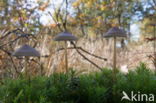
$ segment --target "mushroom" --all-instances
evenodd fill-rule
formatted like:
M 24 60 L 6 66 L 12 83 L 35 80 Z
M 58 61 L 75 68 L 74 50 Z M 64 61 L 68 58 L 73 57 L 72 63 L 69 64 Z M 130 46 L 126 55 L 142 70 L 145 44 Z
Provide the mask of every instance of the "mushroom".
M 30 57 L 30 56 L 35 57 L 40 57 L 40 54 L 37 50 L 26 44 L 22 46 L 18 49 L 16 50 L 15 51 L 12 55 L 17 57 L 21 56 Z
M 77 39 L 77 37 L 76 37 L 70 33 L 68 32 L 63 32 L 59 34 L 55 37 L 54 38 L 55 41 L 64 41 L 65 43 L 65 63 L 66 67 L 65 65 L 66 73 L 68 70 L 68 65 L 67 52 L 67 41 L 76 41 Z
M 18 49 L 14 51 L 12 55 L 18 57 L 24 56 L 25 58 L 25 71 L 27 77 L 27 62 L 30 56 L 31 57 L 40 57 L 40 54 L 37 50 L 26 44 L 22 46 Z
M 127 37 L 127 35 L 125 31 L 124 30 L 117 27 L 111 27 L 113 28 L 109 29 L 107 33 L 103 35 L 105 39 L 106 38 L 113 37 L 114 39 L 114 47 L 113 60 L 113 70 L 115 73 L 116 65 L 116 38 L 119 37 Z

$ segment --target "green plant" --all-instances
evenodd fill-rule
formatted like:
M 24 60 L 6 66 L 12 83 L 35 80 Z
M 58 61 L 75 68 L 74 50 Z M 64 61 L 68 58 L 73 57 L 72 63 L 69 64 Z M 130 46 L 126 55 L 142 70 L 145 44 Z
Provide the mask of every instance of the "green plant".
M 150 70 L 149 69 L 145 64 L 141 63 L 135 70 L 131 71 L 130 70 L 128 74 L 124 74 L 118 71 L 116 76 L 117 80 L 116 82 L 112 82 L 113 79 L 112 75 L 112 71 L 108 69 L 103 69 L 103 71 L 101 72 L 89 73 L 91 74 L 76 75 L 75 76 L 74 71 L 69 73 L 63 74 L 65 73 L 55 73 L 53 74 L 49 77 L 37 77 L 31 78 L 30 82 L 28 79 L 24 79 L 24 77 L 20 77 L 19 79 L 8 79 L 4 80 L 4 84 L 0 84 L 0 102 L 9 103 L 115 103 L 120 103 L 121 101 L 122 95 L 123 97 L 122 91 L 125 91 L 129 96 L 131 92 L 131 91 L 144 93 L 151 94 L 149 93 L 156 94 L 156 77 L 155 73 Z M 123 103 L 129 103 L 129 101 L 123 101 Z

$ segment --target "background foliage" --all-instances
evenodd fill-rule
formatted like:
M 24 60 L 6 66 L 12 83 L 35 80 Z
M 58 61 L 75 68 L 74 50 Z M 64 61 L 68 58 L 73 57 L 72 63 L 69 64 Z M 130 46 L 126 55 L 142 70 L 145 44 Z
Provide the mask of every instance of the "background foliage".
M 102 60 L 100 61 L 95 58 L 88 56 L 88 58 L 94 61 L 102 67 L 111 67 L 112 47 L 112 39 L 102 39 L 102 35 L 110 28 L 114 26 L 120 26 L 125 29 L 129 33 L 129 37 L 125 39 L 124 38 L 118 39 L 119 48 L 118 46 L 119 55 L 117 55 L 123 59 L 118 60 L 118 67 L 125 65 L 129 68 L 136 66 L 138 62 L 143 61 L 145 62 L 153 59 L 152 49 L 153 42 L 145 42 L 147 37 L 147 40 L 152 40 L 153 34 L 154 34 L 153 27 L 148 24 L 155 23 L 156 5 L 155 0 L 60 0 L 56 2 L 53 0 L 0 0 L 0 45 L 0 65 L 0 70 L 1 78 L 6 77 L 10 77 L 17 78 L 23 69 L 24 65 L 24 60 L 22 59 L 12 57 L 11 54 L 15 49 L 24 44 L 28 44 L 36 48 L 41 52 L 42 56 L 48 58 L 40 58 L 40 60 L 36 58 L 32 58 L 29 62 L 30 71 L 29 71 L 31 75 L 41 75 L 40 71 L 43 71 L 42 75 L 49 75 L 54 72 L 63 72 L 64 64 L 63 59 L 64 53 L 61 51 L 57 52 L 59 48 L 63 47 L 63 43 L 57 43 L 52 41 L 52 38 L 60 32 L 67 30 L 75 35 L 80 38 L 76 45 L 82 47 L 91 53 L 97 55 L 101 57 L 106 57 L 108 61 L 106 62 Z M 87 62 L 73 50 L 70 50 L 70 67 L 76 68 L 77 70 L 90 72 L 91 71 L 95 71 L 96 68 Z M 135 42 L 131 37 L 132 35 L 130 31 L 130 27 L 135 23 L 140 27 L 140 34 L 139 41 Z M 81 68 L 85 68 L 88 70 L 81 70 Z M 151 65 L 151 61 L 148 64 Z M 90 70 L 91 67 L 94 70 Z M 68 43 L 68 48 L 70 45 Z M 132 56 L 135 54 L 137 56 Z

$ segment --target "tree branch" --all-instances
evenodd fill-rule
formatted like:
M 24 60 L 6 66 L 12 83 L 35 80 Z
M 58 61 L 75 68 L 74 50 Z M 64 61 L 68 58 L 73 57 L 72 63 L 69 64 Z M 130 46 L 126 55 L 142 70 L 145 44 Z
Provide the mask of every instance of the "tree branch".
M 75 42 L 71 42 L 71 43 L 74 47 L 78 53 L 80 55 L 86 60 L 96 67 L 100 70 L 102 70 L 102 68 L 95 63 L 89 59 L 79 51 L 74 43 Z
M 101 59 L 105 61 L 107 61 L 107 59 L 105 58 L 103 58 L 94 54 L 91 53 L 85 50 L 81 47 L 75 47 L 77 48 L 73 47 L 70 47 L 66 49 L 79 49 L 84 52 L 96 58 Z M 60 48 L 56 51 L 64 50 L 66 48 Z

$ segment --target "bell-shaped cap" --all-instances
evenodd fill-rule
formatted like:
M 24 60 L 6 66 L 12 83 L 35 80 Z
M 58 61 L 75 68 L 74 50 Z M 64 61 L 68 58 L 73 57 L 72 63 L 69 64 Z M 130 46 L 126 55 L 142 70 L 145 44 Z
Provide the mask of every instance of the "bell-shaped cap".
M 151 23 L 150 26 L 156 26 L 156 23 Z
M 104 35 L 105 38 L 110 37 L 127 37 L 127 36 L 126 32 L 122 29 L 117 28 L 119 27 L 114 27 L 110 29 L 109 29 L 107 33 L 105 34 Z
M 39 57 L 40 55 L 40 54 L 37 50 L 32 47 L 28 45 L 24 45 L 19 48 L 20 49 L 15 50 L 15 53 L 14 51 L 12 55 L 15 56 L 30 56 Z
M 63 32 L 59 34 L 55 37 L 54 38 L 55 41 L 76 41 L 77 39 L 77 37 L 76 37 L 70 33 L 68 32 Z

